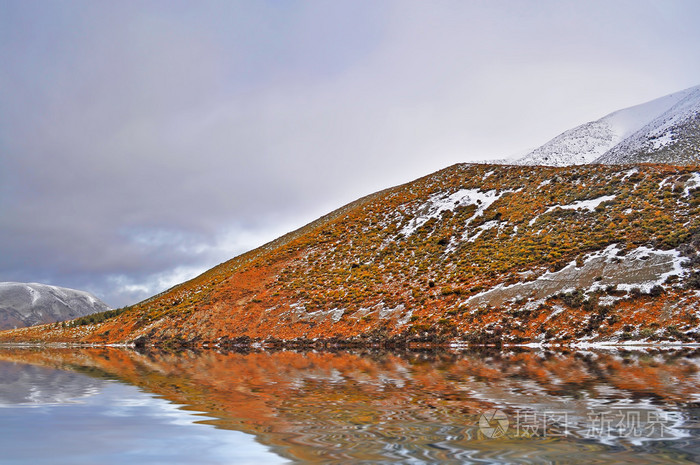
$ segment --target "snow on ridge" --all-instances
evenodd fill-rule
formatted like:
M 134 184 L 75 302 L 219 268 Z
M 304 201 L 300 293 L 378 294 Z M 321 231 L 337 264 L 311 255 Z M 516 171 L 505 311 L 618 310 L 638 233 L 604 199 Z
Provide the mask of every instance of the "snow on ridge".
M 613 112 L 598 120 L 589 122 L 568 130 L 557 136 L 513 163 L 519 165 L 535 165 L 562 166 L 595 163 L 607 156 L 618 147 L 627 146 L 631 140 L 635 140 L 641 133 L 654 135 L 653 145 L 658 149 L 672 142 L 673 138 L 672 128 L 699 112 L 700 104 L 700 85 L 644 103 Z
M 615 133 L 609 123 L 603 119 L 597 121 L 589 122 L 564 132 L 522 158 L 514 162 L 514 164 L 525 165 L 564 166 L 589 163 L 623 139 Z
M 62 302 L 67 305 L 70 300 L 81 299 L 87 301 L 90 305 L 107 306 L 89 292 L 75 289 L 56 286 L 40 283 L 1 282 L 0 283 L 0 289 L 23 288 L 27 293 L 31 299 L 31 304 L 33 305 L 46 296 L 51 296 L 50 299 L 54 298 Z
M 687 98 L 700 90 L 700 86 L 698 86 L 664 96 L 642 104 L 637 105 L 621 110 L 612 113 L 603 118 L 608 122 L 613 130 L 620 135 L 622 139 L 629 137 L 641 129 L 659 116 L 671 110 L 674 110 L 680 104 L 687 100 Z
M 37 283 L 1 282 L 0 287 L 0 317 L 11 314 L 13 319 L 0 321 L 0 330 L 9 329 L 19 326 L 32 326 L 37 324 L 52 323 L 111 309 L 109 306 L 88 292 Z
M 646 124 L 594 161 L 598 163 L 607 163 L 612 164 L 631 161 L 627 158 L 638 153 L 653 153 L 673 144 L 680 135 L 682 137 L 683 127 L 690 121 L 700 115 L 700 85 L 671 96 L 680 96 L 672 106 L 652 119 Z
M 425 203 L 416 208 L 416 216 L 409 221 L 399 233 L 407 238 L 431 219 L 440 217 L 443 212 L 448 211 L 454 211 L 455 208 L 476 205 L 476 211 L 466 222 L 467 225 L 475 218 L 482 215 L 486 209 L 508 191 L 497 192 L 496 190 L 482 191 L 479 189 L 461 189 L 451 194 L 447 194 L 440 192 L 431 195 Z
M 31 305 L 35 305 L 40 298 L 41 297 L 41 293 L 32 287 L 30 286 L 26 286 L 26 288 L 30 295 L 31 299 Z

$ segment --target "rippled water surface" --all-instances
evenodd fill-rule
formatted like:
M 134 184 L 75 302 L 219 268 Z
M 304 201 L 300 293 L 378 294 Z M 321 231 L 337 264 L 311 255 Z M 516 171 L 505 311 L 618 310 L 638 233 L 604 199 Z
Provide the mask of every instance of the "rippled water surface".
M 214 351 L 170 353 L 141 353 L 113 348 L 71 350 L 0 349 L 0 447 L 3 463 L 213 463 L 580 463 L 595 464 L 700 463 L 700 371 L 700 353 L 694 350 L 654 350 L 565 352 L 492 350 L 461 352 L 274 352 L 222 353 Z
M 83 374 L 22 364 L 0 361 L 0 463 L 4 465 L 15 464 L 49 465 L 116 464 L 272 464 L 288 462 L 255 441 L 254 436 L 195 423 L 199 418 L 171 403 L 130 385 L 104 379 L 97 373 L 98 379 Z

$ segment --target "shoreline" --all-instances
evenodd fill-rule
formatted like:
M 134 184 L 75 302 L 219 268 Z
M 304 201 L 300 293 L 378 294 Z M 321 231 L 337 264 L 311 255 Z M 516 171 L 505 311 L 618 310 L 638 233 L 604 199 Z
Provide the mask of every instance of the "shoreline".
M 425 342 L 410 342 L 401 344 L 359 343 L 350 341 L 329 343 L 325 341 L 256 341 L 248 343 L 235 342 L 237 343 L 193 344 L 186 343 L 174 344 L 139 344 L 134 342 L 122 343 L 48 342 L 0 342 L 0 349 L 92 349 L 111 348 L 141 351 L 181 351 L 185 350 L 200 351 L 276 351 L 280 350 L 323 351 L 363 350 L 398 351 L 442 351 L 446 352 L 476 350 L 509 350 L 513 349 L 567 351 L 608 350 L 623 351 L 669 350 L 700 349 L 700 343 L 690 343 L 670 341 L 662 342 L 614 341 L 588 342 L 576 342 L 568 344 L 557 343 L 493 344 L 470 344 L 458 342 L 433 343 Z

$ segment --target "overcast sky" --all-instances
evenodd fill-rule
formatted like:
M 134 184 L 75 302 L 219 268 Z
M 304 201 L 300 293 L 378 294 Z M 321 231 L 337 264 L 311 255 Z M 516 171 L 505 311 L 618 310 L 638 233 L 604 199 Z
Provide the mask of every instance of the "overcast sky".
M 113 307 L 134 303 L 295 228 L 365 194 L 425 175 L 454 163 L 506 157 L 540 145 L 565 130 L 611 112 L 700 84 L 700 3 L 696 0 L 510 1 L 348 0 L 191 1 L 0 0 L 0 281 L 40 282 L 91 291 Z

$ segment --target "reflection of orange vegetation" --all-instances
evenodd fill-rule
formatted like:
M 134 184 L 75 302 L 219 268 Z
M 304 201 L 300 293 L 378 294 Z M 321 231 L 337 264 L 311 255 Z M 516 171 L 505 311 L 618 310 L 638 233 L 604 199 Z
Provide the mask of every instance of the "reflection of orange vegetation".
M 678 364 L 662 365 L 652 360 L 648 360 L 633 364 L 627 363 L 618 360 L 614 360 L 607 363 L 606 370 L 617 373 L 614 384 L 618 388 L 635 392 L 656 394 L 665 390 L 686 379 L 696 371 L 696 367 L 683 364 Z M 685 400 L 686 401 L 691 397 L 688 391 L 688 396 L 684 398 L 678 398 L 679 401 Z
M 568 358 L 563 360 L 557 359 L 550 361 L 545 361 L 543 365 L 547 373 L 551 373 L 555 372 L 560 380 L 564 383 L 569 384 L 580 384 L 591 378 L 590 376 L 576 360 L 571 358 Z
M 533 341 L 547 333 L 547 340 L 572 341 L 583 338 L 604 339 L 630 332 L 629 337 L 640 337 L 639 332 L 671 326 L 680 331 L 659 334 L 660 338 L 692 339 L 697 337 L 698 317 L 688 310 L 700 305 L 700 296 L 684 287 L 681 279 L 675 284 L 665 284 L 662 293 L 614 298 L 602 290 L 588 295 L 588 303 L 567 304 L 561 295 L 552 295 L 546 301 L 528 302 L 528 296 L 483 307 L 467 300 L 494 286 L 521 283 L 535 278 L 612 244 L 628 251 L 644 245 L 666 250 L 690 244 L 700 227 L 700 191 L 686 190 L 686 182 L 697 167 L 641 165 L 634 174 L 626 166 L 532 167 L 473 165 L 456 165 L 419 180 L 365 197 L 265 246 L 225 262 L 202 275 L 132 307 L 115 318 L 97 324 L 64 328 L 58 324 L 1 333 L 4 341 L 123 342 L 143 338 L 149 343 L 211 345 L 242 337 L 257 339 L 308 339 L 382 341 L 390 337 L 434 339 L 461 339 L 476 343 Z M 473 205 L 444 211 L 407 235 L 401 231 L 415 218 L 425 214 L 433 196 L 457 192 L 462 189 L 496 192 L 501 196 L 478 216 Z M 592 211 L 551 208 L 601 196 L 615 197 Z
M 46 350 L 18 349 L 0 351 L 0 360 L 75 370 L 94 375 L 106 374 L 216 418 L 206 423 L 250 433 L 282 455 L 298 460 L 312 461 L 322 449 L 329 457 L 380 460 L 384 452 L 380 447 L 388 432 L 417 435 L 411 441 L 426 442 L 425 432 L 453 428 L 457 447 L 468 449 L 469 436 L 466 432 L 474 427 L 479 414 L 496 406 L 531 402 L 546 405 L 567 405 L 573 399 L 596 398 L 595 386 L 608 385 L 618 398 L 654 396 L 667 402 L 684 402 L 700 388 L 696 375 L 697 368 L 690 358 L 664 354 L 621 357 L 614 354 L 523 353 L 411 354 L 296 353 L 287 351 L 240 354 L 224 354 L 213 351 L 145 354 L 111 348 Z

